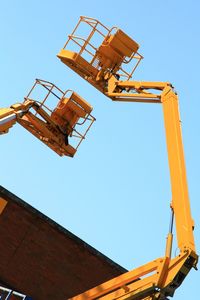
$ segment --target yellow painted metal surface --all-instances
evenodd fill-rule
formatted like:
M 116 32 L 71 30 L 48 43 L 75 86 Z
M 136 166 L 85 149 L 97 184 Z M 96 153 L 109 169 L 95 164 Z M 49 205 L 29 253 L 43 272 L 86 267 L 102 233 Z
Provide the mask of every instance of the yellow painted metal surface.
M 176 228 L 178 244 L 179 249 L 184 252 L 184 248 L 189 249 L 196 251 L 195 250 L 193 231 L 193 223 L 191 215 L 189 196 L 188 189 L 186 174 L 186 169 L 185 164 L 183 147 L 181 129 L 181 123 L 178 104 L 178 96 L 174 93 L 170 87 L 166 87 L 163 92 L 161 98 L 163 108 L 165 129 L 166 131 L 166 137 L 171 180 L 172 200 L 171 206 L 174 211 L 176 224 Z
M 196 268 L 198 257 L 196 253 L 193 231 L 194 223 L 191 215 L 188 191 L 179 111 L 178 106 L 178 97 L 169 82 L 151 82 L 129 81 L 143 56 L 138 53 L 139 45 L 121 30 L 114 28 L 109 29 L 96 19 L 81 17 L 79 22 L 70 36 L 63 49 L 58 53 L 58 58 L 113 101 L 156 103 L 161 103 L 163 109 L 171 183 L 172 199 L 170 206 L 175 217 L 177 240 L 180 252 L 175 258 L 171 258 L 171 252 L 173 236 L 170 231 L 167 239 L 165 256 L 102 284 L 71 299 L 76 300 L 91 300 L 100 299 L 104 300 L 117 299 L 165 299 L 169 296 L 173 296 L 175 291 L 180 285 L 192 267 Z M 24 103 L 14 105 L 10 108 L 0 110 L 0 133 L 5 133 L 16 121 L 53 150 L 60 155 L 74 156 L 80 143 L 84 139 L 87 132 L 94 121 L 94 117 L 91 116 L 92 107 L 82 98 L 73 92 L 68 96 L 56 87 L 61 94 L 57 107 L 53 110 L 48 109 L 44 104 L 48 96 L 41 102 L 31 99 L 29 94 L 25 99 Z M 68 137 L 73 135 L 75 127 L 81 117 L 86 123 L 89 119 L 90 123 L 85 133 L 79 133 L 80 142 L 76 148 L 68 144 Z M 81 22 L 88 24 L 91 30 L 87 38 L 76 37 L 76 31 Z M 91 44 L 93 35 L 98 32 L 103 40 L 97 47 Z M 40 84 L 50 92 L 55 86 L 46 81 L 36 80 L 36 84 Z M 79 51 L 75 52 L 66 49 L 70 41 L 79 46 Z M 129 73 L 124 67 L 133 61 L 137 61 Z M 0 213 L 5 208 L 6 204 L 5 200 L 0 197 Z M 86 60 L 85 54 L 91 57 Z
M 73 92 L 70 98 L 62 98 L 59 102 L 57 106 L 54 110 L 51 115 L 52 120 L 56 122 L 58 126 L 62 128 L 63 132 L 65 129 L 68 135 L 72 133 L 74 127 L 80 118 L 86 118 L 88 113 L 91 113 L 93 107 L 89 104 L 77 94 Z
M 114 49 L 123 57 L 131 57 L 132 54 L 137 52 L 139 48 L 139 44 L 138 44 L 120 29 L 118 29 L 115 34 L 112 35 L 108 38 L 107 43 Z
M 81 76 L 96 88 L 105 94 L 107 91 L 108 80 L 111 78 L 119 79 L 121 75 L 124 80 L 129 80 L 143 57 L 138 53 L 139 45 L 130 37 L 120 29 L 114 28 L 110 29 L 97 20 L 92 18 L 81 16 L 79 21 L 73 32 L 69 36 L 67 41 L 57 56 L 65 64 Z M 78 30 L 80 25 L 85 25 L 89 31 L 88 36 L 81 36 Z M 71 47 L 68 48 L 69 45 L 74 45 L 79 50 L 71 51 Z M 96 42 L 94 45 L 93 41 L 93 37 Z
M 4 210 L 8 202 L 4 199 L 1 197 L 0 198 L 0 213 L 1 215 Z
M 8 132 L 11 127 L 16 123 L 16 118 L 15 116 L 11 117 L 14 113 L 14 110 L 11 108 L 0 108 L 0 134 L 4 134 Z
M 77 67 L 77 71 L 78 70 L 84 74 L 84 76 L 96 76 L 98 72 L 97 70 L 80 55 L 76 53 L 65 49 L 61 49 L 61 50 L 57 56 L 66 64 L 70 66 L 71 65 L 73 65 Z
M 1 108 L 0 111 L 1 118 L 3 118 L 7 116 L 8 116 L 13 113 L 13 109 L 9 108 Z
M 102 43 L 98 46 L 91 44 L 91 39 L 99 24 L 103 26 L 98 20 L 85 17 L 81 17 L 78 24 L 73 31 L 63 49 L 58 56 L 62 61 L 113 101 L 152 103 L 160 103 L 163 109 L 170 174 L 171 183 L 172 201 L 169 206 L 175 219 L 178 247 L 180 251 L 177 257 L 171 259 L 171 253 L 173 238 L 172 228 L 168 234 L 167 239 L 165 256 L 102 284 L 71 299 L 72 300 L 82 300 L 141 299 L 145 300 L 165 299 L 169 296 L 173 296 L 175 291 L 180 285 L 191 269 L 196 267 L 198 260 L 198 255 L 196 254 L 193 231 L 194 227 L 194 223 L 191 215 L 188 191 L 182 140 L 180 118 L 178 106 L 178 96 L 174 91 L 172 85 L 168 82 L 152 82 L 130 81 L 135 67 L 130 74 L 123 70 L 123 63 L 129 64 L 132 59 L 141 59 L 138 52 L 139 45 L 133 40 L 119 29 L 112 33 L 113 29 L 109 30 L 104 26 L 107 30 L 107 34 L 104 38 Z M 92 29 L 88 37 L 82 38 L 83 44 L 79 43 L 75 33 L 81 22 L 89 24 Z M 68 52 L 67 47 L 71 41 L 80 46 L 80 52 Z M 92 58 L 87 60 L 83 56 L 85 51 L 90 54 Z M 88 45 L 94 49 L 94 53 L 90 53 L 87 49 Z
M 36 137 L 59 155 L 73 157 L 82 141 L 84 140 L 87 133 L 95 119 L 91 114 L 93 107 L 76 93 L 70 90 L 64 92 L 62 91 L 52 83 L 42 80 L 36 79 L 36 81 L 28 95 L 25 99 L 23 103 L 19 103 L 13 104 L 10 108 L 0 109 L 0 133 L 7 133 L 9 128 L 17 122 Z M 32 93 L 38 86 L 45 89 L 46 95 L 42 101 L 39 101 L 35 99 L 31 99 Z M 57 106 L 54 110 L 50 109 L 46 104 L 50 95 L 56 97 L 56 100 L 59 100 Z M 72 138 L 73 140 L 73 147 L 68 140 Z M 84 125 L 83 131 L 81 128 L 82 124 Z
M 110 69 L 114 73 L 118 71 L 125 58 L 126 57 L 130 58 L 133 54 L 137 52 L 139 48 L 139 45 L 123 32 L 122 30 L 118 29 L 116 33 L 108 36 L 106 37 L 100 47 L 97 49 L 96 54 L 96 59 L 98 60 L 98 64 L 103 70 Z

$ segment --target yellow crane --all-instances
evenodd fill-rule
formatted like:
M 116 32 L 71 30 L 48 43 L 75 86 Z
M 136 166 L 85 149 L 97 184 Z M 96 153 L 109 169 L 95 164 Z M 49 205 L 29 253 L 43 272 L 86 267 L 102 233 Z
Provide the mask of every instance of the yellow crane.
M 115 27 L 109 29 L 96 19 L 82 16 L 79 21 L 63 48 L 57 56 L 62 62 L 73 70 L 113 101 L 156 103 L 160 103 L 163 108 L 170 174 L 171 184 L 172 200 L 170 206 L 172 216 L 170 229 L 167 238 L 165 255 L 144 265 L 117 277 L 72 298 L 71 300 L 90 300 L 99 299 L 103 300 L 118 299 L 122 300 L 127 299 L 158 299 L 163 300 L 174 295 L 175 290 L 180 286 L 190 270 L 197 267 L 198 256 L 195 249 L 195 245 L 193 233 L 194 223 L 191 214 L 186 175 L 178 102 L 178 97 L 171 83 L 167 82 L 152 82 L 130 81 L 135 70 L 142 58 L 138 51 L 139 45 L 125 33 L 121 30 Z M 175 218 L 176 230 L 179 252 L 176 257 L 172 257 L 171 253 L 173 236 L 172 230 L 174 218 Z M 82 29 L 86 26 L 87 30 Z
M 24 103 L 17 103 L 8 108 L 0 108 L 0 134 L 5 134 L 17 122 L 59 155 L 73 157 L 95 119 L 91 114 L 93 107 L 72 90 L 68 90 L 65 92 L 52 83 L 41 79 L 36 79 L 35 83 L 28 94 L 24 99 Z M 46 106 L 49 101 L 50 106 Z M 56 108 L 54 103 L 57 103 Z

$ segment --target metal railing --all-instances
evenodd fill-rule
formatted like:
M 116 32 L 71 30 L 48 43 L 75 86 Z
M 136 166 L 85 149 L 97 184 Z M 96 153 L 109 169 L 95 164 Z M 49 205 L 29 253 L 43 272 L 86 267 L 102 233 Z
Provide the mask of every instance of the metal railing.
M 2 286 L 0 286 L 0 300 L 33 300 L 32 298 L 28 296 L 12 290 L 4 287 Z

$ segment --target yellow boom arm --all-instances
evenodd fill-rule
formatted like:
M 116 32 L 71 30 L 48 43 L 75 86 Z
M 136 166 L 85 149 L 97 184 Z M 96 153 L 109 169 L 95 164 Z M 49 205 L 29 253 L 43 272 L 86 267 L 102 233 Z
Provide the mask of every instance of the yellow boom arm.
M 118 299 L 122 300 L 127 299 L 156 299 L 165 300 L 169 296 L 173 296 L 175 291 L 180 285 L 192 267 L 196 268 L 198 257 L 196 253 L 193 233 L 194 225 L 191 215 L 186 175 L 186 172 L 183 149 L 178 102 L 178 97 L 170 83 L 166 82 L 147 82 L 129 81 L 131 77 L 142 57 L 138 52 L 139 45 L 119 29 L 114 28 L 109 29 L 102 24 L 98 20 L 86 17 L 81 17 L 78 24 L 68 39 L 64 47 L 58 55 L 59 59 L 104 94 L 114 101 L 153 103 L 158 103 L 162 104 L 163 109 L 171 184 L 172 200 L 170 205 L 172 213 L 172 223 L 175 216 L 177 239 L 178 245 L 180 252 L 177 257 L 171 259 L 172 239 L 173 241 L 172 224 L 168 234 L 165 255 L 145 265 L 102 284 L 84 293 L 72 298 L 71 300 L 93 300 L 98 299 L 105 300 Z M 79 25 L 84 23 L 89 26 L 91 30 L 89 36 L 85 38 L 76 35 L 76 31 Z M 92 39 L 93 35 L 99 33 L 103 38 L 103 42 L 98 46 L 92 44 Z M 80 51 L 76 52 L 66 49 L 70 43 L 74 43 L 80 47 Z M 132 61 L 137 61 L 132 70 L 128 72 L 125 67 Z M 84 54 L 90 55 L 92 59 L 86 59 Z
M 119 82 L 115 81 L 115 89 L 106 93 L 106 95 L 115 101 L 155 103 L 161 103 L 163 107 L 164 121 L 168 154 L 168 158 L 170 171 L 172 198 L 171 208 L 175 216 L 178 245 L 180 250 L 184 252 L 184 249 L 190 249 L 195 251 L 194 239 L 193 234 L 194 224 L 191 217 L 190 206 L 187 182 L 182 139 L 181 128 L 181 124 L 178 101 L 178 96 L 174 91 L 170 83 L 160 82 Z M 122 87 L 125 88 L 125 92 L 115 93 L 115 91 Z M 149 93 L 148 89 L 154 89 L 156 93 Z M 129 89 L 134 90 L 134 93 L 126 92 Z
M 16 122 L 17 116 L 17 112 L 12 108 L 0 108 L 0 134 L 4 134 L 8 132 L 8 131 Z
M 180 123 L 178 103 L 178 98 L 172 87 L 169 83 L 137 82 L 128 82 L 127 88 L 135 89 L 135 93 L 121 93 L 120 100 L 130 102 L 152 102 L 161 103 L 163 107 L 165 129 L 168 153 L 172 191 L 172 199 L 171 208 L 175 218 L 178 244 L 180 251 L 179 255 L 173 259 L 171 258 L 172 238 L 172 231 L 169 232 L 167 240 L 165 256 L 157 259 L 147 264 L 113 279 L 82 294 L 71 299 L 76 300 L 89 300 L 100 299 L 104 300 L 119 299 L 167 299 L 168 296 L 173 296 L 175 291 L 180 285 L 192 267 L 196 268 L 198 257 L 196 253 L 193 234 L 194 224 L 191 217 L 190 206 L 187 183 Z M 111 97 L 109 90 L 106 95 L 118 101 L 118 93 L 112 90 Z M 153 94 L 147 92 L 148 89 L 154 89 L 162 92 Z M 116 81 L 116 89 L 120 88 L 122 83 Z M 125 81 L 122 86 L 126 86 Z

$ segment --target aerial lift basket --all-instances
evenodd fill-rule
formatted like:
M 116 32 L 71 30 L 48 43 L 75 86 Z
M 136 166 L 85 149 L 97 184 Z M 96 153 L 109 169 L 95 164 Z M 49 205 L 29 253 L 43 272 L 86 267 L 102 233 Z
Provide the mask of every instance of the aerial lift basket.
M 26 115 L 24 119 L 19 121 L 25 128 L 28 124 L 28 130 L 32 132 L 32 133 L 60 155 L 74 156 L 75 153 L 95 119 L 91 114 L 92 110 L 92 106 L 71 89 L 64 92 L 54 84 L 44 80 L 36 79 L 35 83 L 26 97 L 24 103 L 30 100 L 34 99 L 34 103 L 33 107 L 34 113 Z M 40 119 L 42 123 L 34 122 L 35 118 Z M 55 101 L 56 100 L 57 105 L 55 108 Z M 41 94 L 43 89 L 43 95 Z
M 139 45 L 119 28 L 113 27 L 110 29 L 97 20 L 92 18 L 81 16 L 78 23 L 72 33 L 68 37 L 68 39 L 63 48 L 57 56 L 61 59 L 61 61 L 72 69 L 94 86 L 102 92 L 106 92 L 108 80 L 112 77 L 118 80 L 129 80 L 132 76 L 134 72 L 143 57 L 138 53 Z M 71 47 L 73 51 L 69 50 Z
M 17 122 L 39 139 L 54 151 L 61 156 L 63 155 L 73 157 L 95 119 L 91 114 L 92 110 L 92 106 L 72 90 L 63 91 L 53 84 L 47 81 L 39 79 L 36 80 L 28 95 L 24 99 L 24 103 L 18 103 L 14 104 L 9 108 L 3 109 L 5 108 L 0 109 L 0 134 L 7 133 L 10 128 Z

